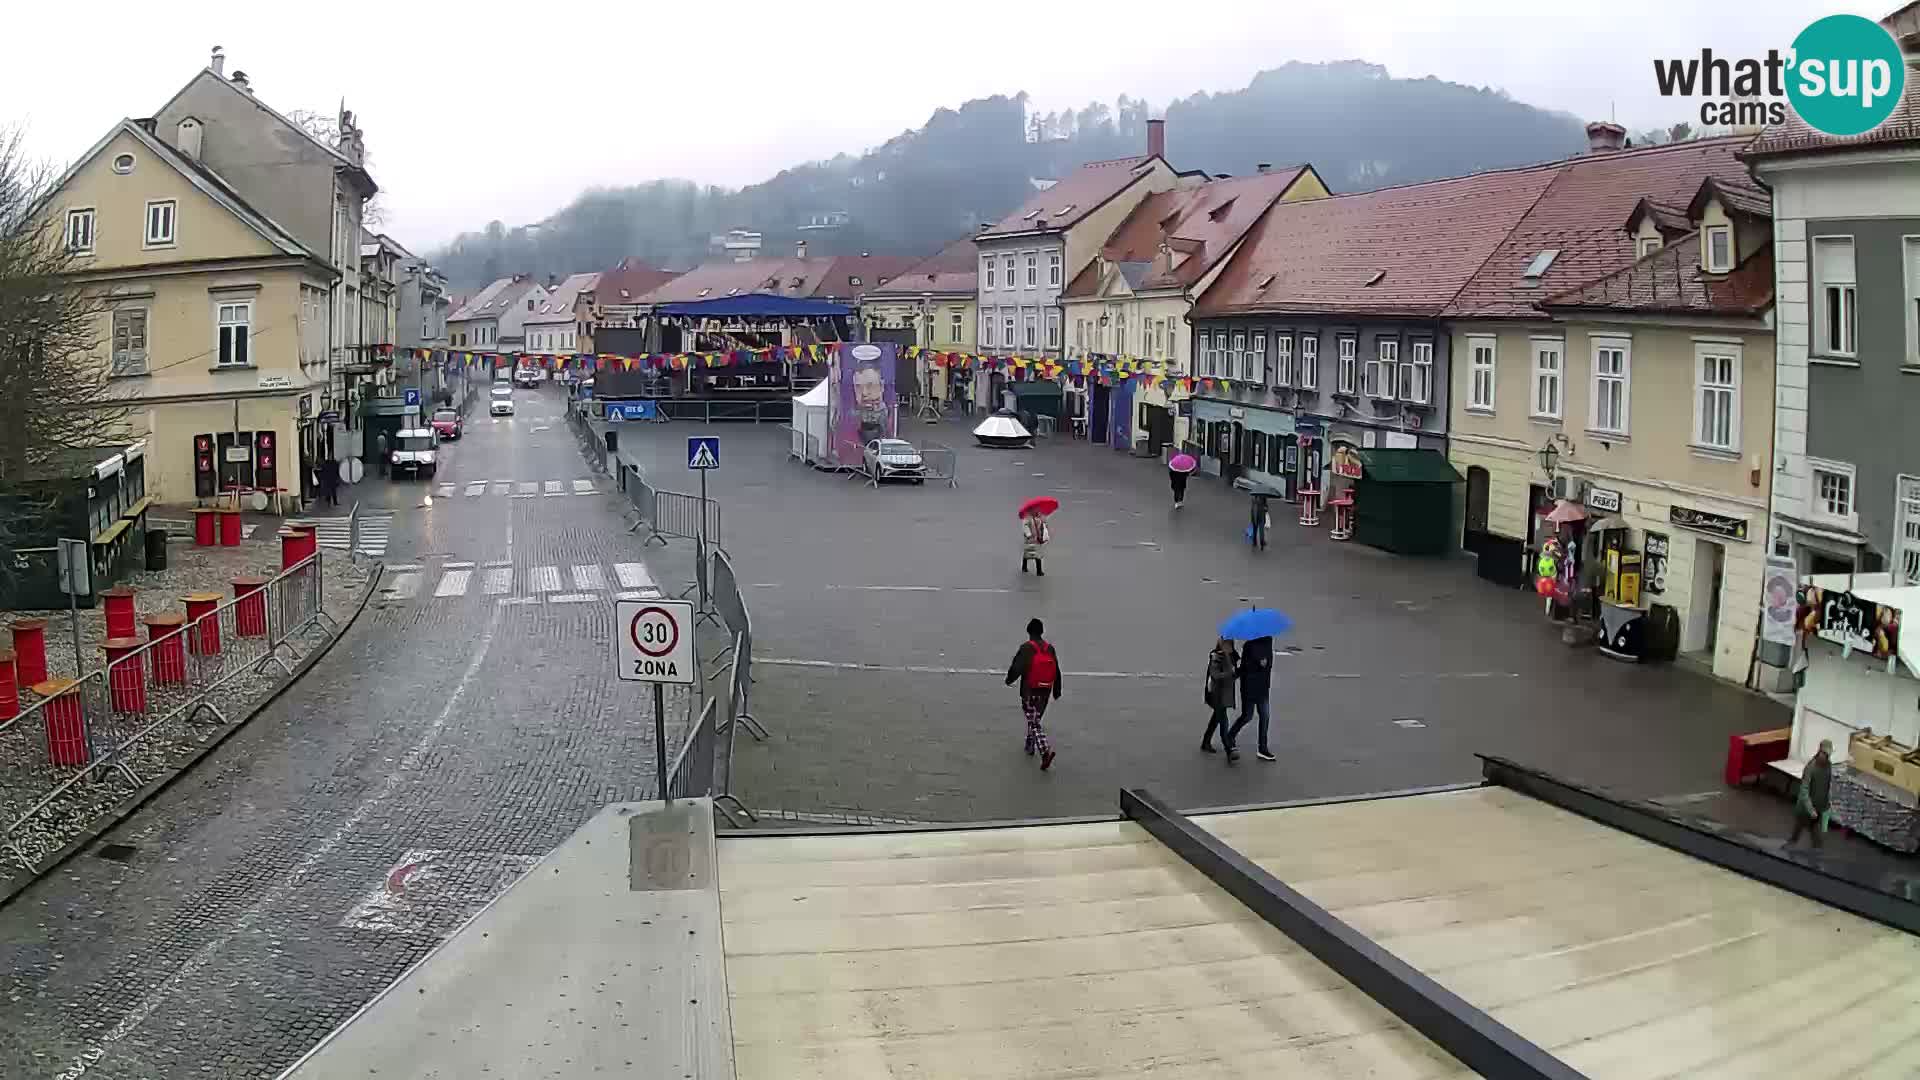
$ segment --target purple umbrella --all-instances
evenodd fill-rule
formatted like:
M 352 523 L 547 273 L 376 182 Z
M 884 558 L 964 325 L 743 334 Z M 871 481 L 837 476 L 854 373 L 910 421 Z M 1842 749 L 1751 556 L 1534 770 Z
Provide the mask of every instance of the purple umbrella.
M 1172 472 L 1190 473 L 1196 470 L 1198 465 L 1197 459 L 1193 455 L 1183 452 L 1174 455 L 1168 462 L 1168 467 Z

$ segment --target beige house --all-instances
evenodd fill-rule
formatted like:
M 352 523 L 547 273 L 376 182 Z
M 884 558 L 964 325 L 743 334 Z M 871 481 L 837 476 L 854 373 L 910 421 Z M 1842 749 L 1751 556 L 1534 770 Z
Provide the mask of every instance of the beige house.
M 977 293 L 978 271 L 971 237 L 952 243 L 938 253 L 911 266 L 884 285 L 869 292 L 861 304 L 861 316 L 873 337 L 892 337 L 884 332 L 893 331 L 916 345 L 936 352 L 973 354 L 977 347 Z M 937 365 L 922 365 L 928 392 L 943 399 L 948 398 L 947 370 Z
M 1193 299 L 1206 290 L 1255 226 L 1276 203 L 1326 197 L 1329 191 L 1310 165 L 1274 170 L 1263 164 L 1254 176 L 1205 181 L 1203 177 L 1181 177 L 1181 185 L 1149 196 L 1132 209 L 1092 258 L 1069 283 L 1062 298 L 1067 329 L 1066 356 L 1070 359 L 1109 357 L 1158 362 L 1169 376 L 1192 374 L 1186 340 Z M 1185 424 L 1175 417 L 1168 383 L 1156 379 L 1151 386 L 1142 384 L 1132 398 L 1135 413 L 1127 427 L 1136 443 L 1148 441 L 1155 423 L 1175 446 L 1185 439 Z
M 1643 601 L 1671 606 L 1680 621 L 1680 650 L 1731 682 L 1747 679 L 1757 630 L 1755 618 L 1766 553 L 1769 445 L 1774 399 L 1773 276 L 1766 194 L 1731 172 L 1698 181 L 1690 203 L 1643 197 L 1618 227 L 1614 242 L 1632 261 L 1617 271 L 1541 296 L 1533 319 L 1455 321 L 1450 458 L 1466 478 L 1467 544 L 1503 554 L 1537 546 L 1541 515 L 1562 498 L 1584 508 L 1592 530 L 1620 529 L 1625 550 L 1644 554 Z M 1534 232 L 1527 242 L 1550 249 L 1554 238 Z
M 339 277 L 331 261 L 259 211 L 193 153 L 202 145 L 193 132 L 181 137 L 182 151 L 155 135 L 151 121 L 125 120 L 108 132 L 53 187 L 42 211 L 61 221 L 68 246 L 79 254 L 79 278 L 103 297 L 106 309 L 100 317 L 98 356 L 133 409 L 129 422 L 148 439 L 148 492 L 160 501 L 178 503 L 206 497 L 227 485 L 301 492 L 304 480 L 298 452 L 302 425 L 317 413 L 327 385 L 330 338 L 329 301 Z

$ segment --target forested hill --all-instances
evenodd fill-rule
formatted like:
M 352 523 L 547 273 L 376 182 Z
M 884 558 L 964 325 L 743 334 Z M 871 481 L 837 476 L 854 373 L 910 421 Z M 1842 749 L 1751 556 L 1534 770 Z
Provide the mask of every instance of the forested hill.
M 511 272 L 558 274 L 606 268 L 631 254 L 665 267 L 684 268 L 706 259 L 710 237 L 736 227 L 760 231 L 767 254 L 787 254 L 804 235 L 811 253 L 931 253 L 942 244 L 1008 212 L 1030 195 L 1033 179 L 1059 176 L 1082 162 L 1142 153 L 1150 104 L 1129 97 L 1058 113 L 1030 113 L 1025 93 L 981 99 L 936 111 L 926 123 L 858 156 L 844 153 L 783 171 L 767 181 L 735 191 L 682 180 L 651 180 L 630 187 L 589 189 L 542 224 L 512 228 L 495 221 L 432 256 L 458 287 L 473 287 Z M 1240 175 L 1259 164 L 1311 162 L 1335 191 L 1353 191 L 1564 156 L 1585 147 L 1581 119 L 1516 102 L 1503 92 L 1432 79 L 1396 79 L 1378 65 L 1352 61 L 1328 64 L 1291 63 L 1256 75 L 1243 90 L 1178 99 L 1165 105 L 1169 159 L 1176 168 Z M 803 230 L 800 226 L 835 213 L 846 215 L 844 226 Z

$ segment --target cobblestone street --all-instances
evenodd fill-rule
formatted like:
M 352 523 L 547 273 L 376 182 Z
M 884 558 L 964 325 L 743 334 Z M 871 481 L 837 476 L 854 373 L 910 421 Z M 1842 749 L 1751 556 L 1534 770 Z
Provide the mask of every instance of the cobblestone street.
M 613 592 L 648 589 L 640 547 L 582 457 L 553 390 L 523 391 L 517 417 L 473 421 L 432 484 L 362 484 L 362 508 L 394 512 L 383 591 L 340 643 L 303 679 L 196 768 L 102 841 L 131 848 L 116 861 L 84 852 L 0 911 L 1 1076 L 269 1077 L 350 1014 L 603 804 L 652 796 L 654 746 L 636 690 L 611 680 L 607 649 Z M 670 742 L 682 738 L 691 700 L 669 698 Z M 449 483 L 462 493 L 481 480 L 488 495 L 435 497 Z M 513 498 L 521 483 L 536 484 L 534 498 Z

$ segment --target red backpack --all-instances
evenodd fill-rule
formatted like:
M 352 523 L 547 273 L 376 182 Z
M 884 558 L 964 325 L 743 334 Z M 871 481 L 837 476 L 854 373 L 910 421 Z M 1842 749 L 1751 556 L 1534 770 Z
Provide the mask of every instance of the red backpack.
M 1049 689 L 1055 684 L 1059 670 L 1056 657 L 1050 644 L 1041 640 L 1034 643 L 1034 652 L 1031 658 L 1026 676 L 1028 686 L 1035 689 Z

